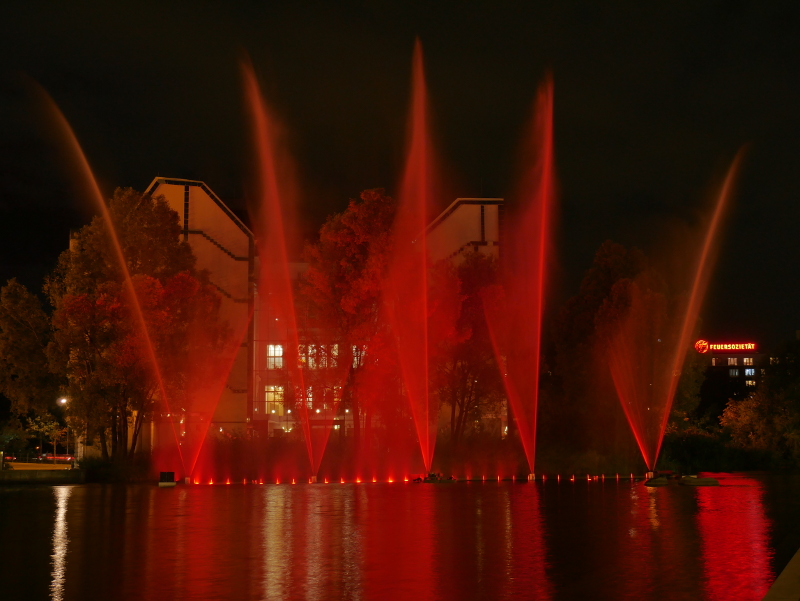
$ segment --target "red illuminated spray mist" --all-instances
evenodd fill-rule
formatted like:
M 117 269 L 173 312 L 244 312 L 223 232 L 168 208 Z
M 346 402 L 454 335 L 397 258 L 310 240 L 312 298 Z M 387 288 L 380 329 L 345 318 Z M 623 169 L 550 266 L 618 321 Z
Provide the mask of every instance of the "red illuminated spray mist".
M 542 323 L 547 258 L 552 207 L 555 197 L 555 176 L 553 154 L 553 82 L 549 77 L 539 88 L 535 107 L 532 131 L 523 148 L 526 169 L 517 195 L 522 206 L 519 218 L 506 227 L 503 262 L 505 281 L 505 292 L 499 287 L 492 287 L 484 292 L 483 298 L 488 327 L 498 364 L 503 371 L 505 389 L 515 417 L 519 434 L 529 466 L 529 474 L 534 472 Z
M 425 233 L 429 208 L 432 204 L 434 195 L 434 165 L 428 126 L 426 89 L 421 45 L 418 39 L 414 47 L 412 82 L 412 97 L 408 155 L 399 197 L 399 206 L 393 233 L 394 245 L 386 290 L 386 309 L 390 325 L 395 337 L 403 381 L 415 424 L 425 469 L 430 472 L 436 439 L 438 405 L 429 393 L 428 360 L 429 349 L 428 330 L 428 253 Z
M 105 224 L 114 258 L 122 276 L 123 284 L 132 309 L 135 326 L 138 330 L 163 402 L 167 413 L 173 416 L 155 349 L 139 298 L 137 294 L 115 225 L 88 161 L 70 125 L 56 104 L 43 89 L 35 85 L 37 91 L 45 104 L 46 108 L 67 140 L 68 150 L 78 165 L 78 170 L 88 189 L 91 197 Z M 174 423 L 170 421 L 182 470 L 187 471 Z
M 740 152 L 732 162 L 717 198 L 715 208 L 699 254 L 689 300 L 683 312 L 675 319 L 662 285 L 654 274 L 645 272 L 632 281 L 623 281 L 614 286 L 610 300 L 604 308 L 607 312 L 610 331 L 607 335 L 607 359 L 618 397 L 648 469 L 654 471 L 686 354 L 705 293 L 713 264 L 712 256 L 741 156 Z

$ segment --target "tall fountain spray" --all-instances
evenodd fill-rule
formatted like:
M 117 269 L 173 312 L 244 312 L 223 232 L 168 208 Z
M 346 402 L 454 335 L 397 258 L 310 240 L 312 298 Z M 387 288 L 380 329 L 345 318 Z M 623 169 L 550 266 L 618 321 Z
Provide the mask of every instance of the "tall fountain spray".
M 168 414 L 173 415 L 154 343 L 123 250 L 117 230 L 90 165 L 70 125 L 56 104 L 44 90 L 37 85 L 36 89 L 45 106 L 65 138 L 69 152 L 78 165 L 78 170 L 89 193 L 104 222 L 115 261 L 133 312 L 133 318 L 150 365 L 164 406 Z M 181 469 L 186 472 L 186 462 L 182 452 L 175 424 L 170 420 L 171 427 L 175 442 L 175 447 Z M 175 466 L 164 465 L 164 469 L 170 468 L 174 471 L 178 471 Z
M 523 145 L 524 171 L 517 195 L 521 205 L 519 217 L 506 226 L 501 260 L 504 273 L 505 292 L 497 288 L 490 289 L 484 296 L 484 306 L 489 330 L 498 364 L 503 372 L 503 381 L 526 457 L 530 473 L 534 473 L 542 325 L 547 258 L 552 208 L 555 198 L 555 176 L 553 152 L 553 83 L 549 76 L 539 88 L 535 105 L 532 128 Z
M 395 337 L 404 386 L 415 425 L 425 469 L 430 472 L 436 440 L 438 405 L 429 389 L 428 282 L 428 253 L 425 233 L 429 209 L 432 205 L 435 192 L 435 168 L 428 123 L 427 99 L 421 43 L 417 40 L 414 49 L 412 75 L 412 94 L 408 154 L 399 196 L 399 206 L 393 232 L 394 242 L 386 291 L 386 308 L 390 325 Z
M 254 209 L 260 264 L 258 279 L 259 308 L 261 315 L 284 322 L 279 331 L 286 336 L 284 365 L 295 398 L 312 473 L 316 478 L 340 399 L 331 399 L 334 407 L 327 407 L 324 414 L 317 414 L 319 399 L 313 398 L 297 354 L 301 344 L 287 248 L 296 227 L 297 194 L 290 167 L 286 162 L 287 152 L 281 145 L 277 120 L 271 114 L 263 98 L 251 66 L 244 62 L 242 69 L 246 98 L 253 125 L 253 139 L 257 161 L 257 203 Z
M 649 471 L 655 468 L 688 348 L 707 287 L 713 264 L 713 252 L 741 158 L 741 151 L 733 160 L 716 200 L 715 207 L 696 263 L 690 295 L 682 312 L 676 312 L 671 309 L 662 285 L 651 273 L 642 274 L 633 281 L 621 281 L 612 292 L 614 297 L 609 305 L 617 305 L 610 317 L 611 331 L 607 338 L 607 358 L 618 397 Z

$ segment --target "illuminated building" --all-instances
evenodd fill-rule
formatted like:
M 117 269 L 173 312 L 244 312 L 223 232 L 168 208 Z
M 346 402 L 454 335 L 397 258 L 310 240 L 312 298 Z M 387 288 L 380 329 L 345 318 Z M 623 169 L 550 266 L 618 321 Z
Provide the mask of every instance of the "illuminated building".
M 183 179 L 156 177 L 145 192 L 154 196 L 162 195 L 179 217 L 183 239 L 189 243 L 197 260 L 197 270 L 207 270 L 210 282 L 221 296 L 220 317 L 235 329 L 241 324 L 246 327 L 254 308 L 255 247 L 253 235 L 247 227 L 203 182 Z M 239 350 L 212 420 L 216 426 L 235 429 L 246 427 L 252 413 L 253 389 L 253 330 L 251 323 Z
M 293 430 L 297 422 L 286 399 L 287 321 L 280 315 L 269 314 L 269 308 L 259 303 L 256 277 L 258 260 L 253 233 L 204 182 L 176 178 L 156 177 L 145 193 L 163 196 L 171 208 L 177 212 L 184 240 L 190 244 L 197 261 L 197 268 L 208 272 L 210 281 L 221 296 L 221 317 L 232 325 L 249 319 L 250 324 L 212 419 L 213 426 L 236 431 L 258 430 L 268 436 L 282 435 Z M 469 252 L 481 252 L 497 257 L 499 253 L 503 215 L 503 198 L 458 198 L 430 224 L 426 231 L 429 252 L 433 261 L 449 259 L 459 263 Z M 298 355 L 310 377 L 306 398 L 312 423 L 333 407 L 337 391 L 314 386 L 313 381 L 325 380 L 324 373 L 337 360 L 338 350 L 336 344 L 301 344 Z M 343 414 L 336 417 L 333 427 L 342 434 L 352 426 L 352 416 Z M 290 263 L 291 278 L 295 282 L 307 267 L 305 263 Z M 360 361 L 356 351 L 353 363 Z
M 725 342 L 698 340 L 695 344 L 695 350 L 706 358 L 707 364 L 706 378 L 701 387 L 701 411 L 706 409 L 717 415 L 721 413 L 729 399 L 741 399 L 756 390 L 766 372 L 769 360 L 767 355 L 758 351 L 758 344 L 751 341 L 739 341 Z

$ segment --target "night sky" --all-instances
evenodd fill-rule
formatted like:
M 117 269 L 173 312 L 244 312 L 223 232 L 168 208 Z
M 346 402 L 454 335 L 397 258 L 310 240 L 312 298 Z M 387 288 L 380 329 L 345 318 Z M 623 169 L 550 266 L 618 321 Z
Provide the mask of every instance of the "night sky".
M 449 185 L 441 209 L 458 196 L 504 196 L 513 204 L 517 151 L 537 87 L 549 68 L 555 81 L 555 138 L 560 197 L 554 303 L 574 293 L 599 244 L 608 238 L 680 264 L 692 238 L 736 149 L 749 144 L 703 315 L 702 335 L 718 342 L 752 340 L 768 346 L 794 336 L 799 327 L 800 143 L 800 2 L 393 2 L 376 0 L 359 2 L 147 3 L 3 3 L 0 14 L 0 280 L 16 276 L 35 290 L 67 244 L 69 229 L 82 226 L 92 214 L 67 172 L 65 155 L 32 98 L 26 75 L 45 87 L 69 119 L 107 195 L 118 185 L 143 190 L 156 175 L 201 179 L 234 208 L 243 211 L 247 203 L 250 150 L 238 65 L 244 52 L 250 56 L 270 102 L 283 119 L 300 173 L 307 235 L 364 188 L 381 187 L 395 193 L 403 162 L 412 48 L 417 35 L 423 42 L 435 135 Z

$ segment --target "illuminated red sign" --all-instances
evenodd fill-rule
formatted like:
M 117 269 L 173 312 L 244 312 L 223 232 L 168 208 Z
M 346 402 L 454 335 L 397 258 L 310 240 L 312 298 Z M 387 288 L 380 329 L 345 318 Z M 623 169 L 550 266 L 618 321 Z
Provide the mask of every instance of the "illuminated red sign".
M 696 342 L 694 346 L 696 351 L 700 353 L 706 353 L 709 351 L 726 351 L 730 352 L 741 351 L 756 351 L 756 343 L 749 342 L 741 343 L 712 343 L 701 339 Z

